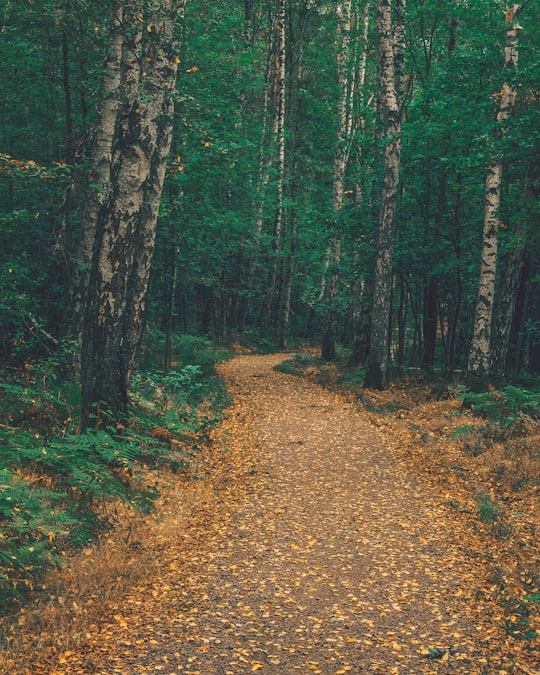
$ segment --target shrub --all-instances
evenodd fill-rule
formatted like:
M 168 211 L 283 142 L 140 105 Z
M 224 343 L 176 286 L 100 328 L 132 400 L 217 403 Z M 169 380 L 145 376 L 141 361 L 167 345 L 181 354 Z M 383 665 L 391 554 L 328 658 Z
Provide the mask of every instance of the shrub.
M 502 391 L 492 390 L 482 393 L 474 393 L 464 387 L 460 387 L 454 390 L 458 397 L 462 399 L 464 407 L 469 408 L 476 414 L 498 424 L 507 431 L 519 431 L 527 420 L 535 422 L 540 421 L 540 392 L 532 391 L 508 385 Z

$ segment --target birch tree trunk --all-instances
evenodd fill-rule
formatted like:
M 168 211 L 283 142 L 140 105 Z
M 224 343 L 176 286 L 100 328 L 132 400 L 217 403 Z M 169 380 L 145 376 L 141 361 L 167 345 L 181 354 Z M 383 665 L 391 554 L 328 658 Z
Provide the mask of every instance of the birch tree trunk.
M 275 117 L 276 153 L 276 201 L 271 252 L 270 269 L 265 297 L 262 304 L 259 324 L 262 331 L 266 329 L 270 317 L 272 305 L 275 298 L 279 263 L 279 254 L 284 216 L 285 151 L 285 123 L 286 101 L 286 0 L 278 0 L 276 18 L 276 71 L 275 80 L 276 94 Z
M 98 217 L 100 211 L 108 196 L 114 136 L 120 99 L 122 56 L 125 37 L 130 18 L 124 16 L 124 3 L 120 0 L 112 0 L 112 18 L 106 58 L 103 67 L 101 86 L 90 150 L 90 164 L 84 196 L 84 203 L 81 218 L 82 226 L 75 251 L 73 252 L 74 262 L 71 271 L 71 279 L 68 295 L 64 333 L 74 344 L 72 361 L 68 366 L 72 379 L 78 379 L 80 375 L 80 340 L 89 282 Z
M 472 373 L 490 375 L 490 350 L 498 255 L 498 233 L 500 228 L 499 213 L 501 198 L 503 167 L 501 157 L 493 157 L 487 169 L 485 191 L 484 223 L 479 284 L 472 339 L 469 353 L 468 370 Z M 504 13 L 509 27 L 506 32 L 504 67 L 507 73 L 517 68 L 518 54 L 518 40 L 519 26 L 516 21 L 521 6 L 515 4 Z M 502 124 L 511 117 L 514 108 L 515 94 L 508 83 L 504 82 L 500 94 L 497 121 Z
M 338 128 L 334 155 L 333 174 L 332 219 L 328 241 L 327 260 L 328 266 L 324 288 L 322 325 L 321 358 L 327 361 L 335 360 L 336 356 L 335 338 L 336 326 L 336 304 L 338 299 L 340 274 L 339 270 L 341 255 L 341 234 L 338 222 L 340 212 L 343 207 L 343 198 L 345 177 L 350 151 L 352 120 L 352 105 L 354 90 L 354 78 L 351 65 L 351 32 L 352 4 L 351 0 L 345 0 L 338 8 L 340 46 L 337 56 L 337 68 L 339 95 L 338 104 Z
M 125 31 L 121 66 L 124 73 L 114 135 L 108 196 L 99 210 L 89 284 L 88 303 L 82 330 L 82 361 L 81 374 L 82 396 L 81 427 L 97 426 L 126 417 L 128 402 L 128 382 L 137 346 L 141 335 L 147 286 L 154 245 L 157 219 L 173 125 L 173 94 L 176 81 L 177 63 L 173 34 L 176 19 L 183 11 L 186 0 L 153 0 L 146 2 L 123 2 L 130 30 Z
M 524 196 L 525 208 L 525 217 L 519 224 L 515 233 L 515 245 L 509 253 L 497 308 L 494 333 L 492 337 L 491 354 L 491 375 L 503 380 L 507 377 L 507 359 L 511 332 L 518 302 L 518 294 L 522 281 L 527 253 L 527 249 L 525 241 L 525 222 L 532 222 L 533 218 L 532 213 L 540 195 L 540 142 L 537 142 L 537 147 L 529 166 L 525 182 Z
M 379 77 L 379 83 L 381 95 L 381 109 L 384 127 L 385 148 L 384 153 L 384 173 L 379 221 L 378 247 L 374 279 L 374 287 L 370 341 L 370 348 L 364 385 L 378 389 L 384 389 L 386 385 L 389 341 L 389 324 L 391 304 L 393 254 L 395 234 L 395 220 L 398 202 L 398 190 L 400 174 L 401 142 L 401 110 L 397 94 L 394 43 L 394 34 L 399 34 L 400 29 L 392 23 L 392 6 L 390 0 L 378 0 Z M 404 20 L 405 0 L 401 0 L 397 18 Z
M 299 105 L 299 92 L 303 76 L 304 42 L 304 25 L 306 17 L 308 4 L 307 0 L 301 0 L 298 6 L 295 22 L 292 12 L 289 12 L 290 20 L 290 45 L 294 45 L 294 51 L 290 49 L 289 59 L 290 67 L 289 107 L 290 115 L 289 125 L 291 129 L 288 158 L 289 169 L 287 171 L 288 179 L 288 200 L 290 204 L 287 217 L 288 231 L 288 248 L 285 259 L 281 286 L 279 319 L 278 346 L 280 350 L 286 349 L 289 331 L 289 323 L 291 311 L 291 297 L 296 257 L 297 235 L 296 191 L 298 167 L 298 156 L 297 149 L 301 120 Z

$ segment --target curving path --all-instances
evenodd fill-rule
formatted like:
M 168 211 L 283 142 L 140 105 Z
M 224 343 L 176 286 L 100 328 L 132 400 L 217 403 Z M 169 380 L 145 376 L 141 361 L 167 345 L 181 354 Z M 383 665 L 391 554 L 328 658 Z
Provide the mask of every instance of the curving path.
M 58 669 L 58 673 L 183 673 L 213 675 L 321 673 L 325 675 L 372 673 L 396 674 L 461 673 L 499 673 L 479 647 L 483 635 L 474 601 L 478 569 L 459 528 L 449 520 L 449 510 L 434 493 L 395 462 L 380 433 L 365 422 L 360 412 L 340 397 L 304 380 L 272 371 L 283 355 L 242 356 L 220 366 L 235 402 L 222 433 L 224 439 L 220 455 L 214 462 L 220 473 L 219 485 L 202 518 L 186 531 L 171 531 L 169 544 L 161 549 L 163 578 L 148 580 L 148 588 L 139 588 L 110 621 L 94 630 L 103 632 L 100 650 Z

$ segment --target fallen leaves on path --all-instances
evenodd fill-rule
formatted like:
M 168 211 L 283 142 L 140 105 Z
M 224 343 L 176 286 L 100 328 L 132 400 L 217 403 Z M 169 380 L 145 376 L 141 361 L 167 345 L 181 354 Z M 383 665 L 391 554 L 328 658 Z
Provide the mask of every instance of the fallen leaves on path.
M 31 672 L 64 675 L 83 673 L 230 675 L 253 672 L 287 675 L 295 672 L 340 675 L 349 673 L 486 675 L 535 671 L 538 659 L 531 651 L 529 663 L 520 663 L 494 606 L 488 604 L 481 590 L 489 583 L 483 550 L 468 525 L 435 489 L 422 482 L 394 457 L 381 432 L 368 424 L 364 416 L 347 400 L 312 383 L 272 371 L 283 356 L 242 356 L 220 366 L 235 401 L 190 480 L 202 491 L 196 510 L 179 526 L 171 499 L 161 515 L 161 536 L 144 544 L 142 555 L 155 557 L 153 577 L 141 582 L 100 622 L 88 627 L 83 648 L 66 650 L 50 667 L 45 660 Z

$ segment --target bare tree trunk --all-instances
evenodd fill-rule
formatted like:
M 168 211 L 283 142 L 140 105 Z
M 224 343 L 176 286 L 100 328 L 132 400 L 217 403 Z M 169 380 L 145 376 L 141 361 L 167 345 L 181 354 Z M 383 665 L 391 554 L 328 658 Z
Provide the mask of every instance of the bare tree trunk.
M 349 302 L 350 331 L 350 341 L 353 347 L 351 358 L 351 363 L 359 363 L 367 360 L 370 326 L 370 316 L 372 285 L 365 272 L 360 266 L 358 246 L 361 242 L 361 238 L 358 232 L 355 236 L 356 240 L 352 255 L 354 275 Z M 361 112 L 354 120 L 352 133 L 354 137 L 359 129 L 359 138 L 356 145 L 355 156 L 353 161 L 359 174 L 364 173 L 359 168 L 363 166 L 364 144 L 362 138 L 365 131 L 366 121 L 363 109 L 366 103 L 365 90 L 365 83 L 368 49 L 368 38 L 371 8 L 371 0 L 366 0 L 359 26 L 359 38 L 358 45 L 359 51 L 358 66 L 356 76 L 357 104 Z M 354 203 L 358 208 L 364 200 L 364 186 L 361 179 L 357 179 L 353 187 Z
M 468 368 L 469 372 L 490 375 L 490 356 L 493 310 L 495 298 L 495 289 L 498 255 L 498 232 L 500 228 L 499 213 L 501 194 L 503 167 L 501 157 L 494 157 L 487 168 L 485 188 L 485 205 L 482 249 L 479 284 L 472 339 L 469 353 Z M 517 67 L 518 55 L 518 40 L 519 26 L 515 20 L 520 11 L 520 6 L 516 4 L 506 12 L 506 21 L 509 26 L 506 32 L 504 67 L 508 73 Z M 506 81 L 500 93 L 499 108 L 496 120 L 502 124 L 512 116 L 516 94 Z
M 299 110 L 299 91 L 303 76 L 304 40 L 304 34 L 303 30 L 307 11 L 307 0 L 301 0 L 299 4 L 295 22 L 292 12 L 290 12 L 290 29 L 291 33 L 289 54 L 290 72 L 289 103 L 291 136 L 289 158 L 290 168 L 287 173 L 289 177 L 288 184 L 288 194 L 290 205 L 288 212 L 288 249 L 284 267 L 282 283 L 279 323 L 279 336 L 278 349 L 286 349 L 288 339 L 292 286 L 296 259 L 297 229 L 296 194 L 297 159 L 298 155 L 296 151 L 301 120 Z
M 350 151 L 352 124 L 352 106 L 355 80 L 353 70 L 351 40 L 352 0 L 347 0 L 338 6 L 338 35 L 340 39 L 340 46 L 337 56 L 337 69 L 339 94 L 338 105 L 338 129 L 334 154 L 333 174 L 332 219 L 328 241 L 326 281 L 324 285 L 322 325 L 321 356 L 326 362 L 336 359 L 336 348 L 335 343 L 337 303 L 340 283 L 341 239 L 340 226 L 338 222 L 340 212 L 343 207 L 343 198 L 345 177 Z
M 270 179 L 270 172 L 273 154 L 269 158 L 266 153 L 269 142 L 269 126 L 273 68 L 274 64 L 275 35 L 274 27 L 270 25 L 264 90 L 262 104 L 262 127 L 259 142 L 259 164 L 253 202 L 254 223 L 251 239 L 248 243 L 246 259 L 245 286 L 247 292 L 242 304 L 238 323 L 240 330 L 244 326 L 252 306 L 252 297 L 256 282 L 256 274 L 257 260 L 260 254 L 260 239 L 263 228 L 265 199 Z M 254 3 L 250 0 L 245 0 L 246 41 L 252 48 L 255 34 L 254 17 Z M 277 135 L 277 117 L 274 113 L 272 129 L 274 140 Z
M 279 264 L 279 255 L 284 217 L 285 152 L 285 123 L 286 99 L 286 0 L 278 0 L 277 4 L 276 27 L 277 46 L 276 57 L 276 96 L 275 123 L 277 147 L 276 152 L 276 179 L 277 183 L 276 190 L 276 205 L 271 250 L 270 269 L 266 293 L 261 310 L 260 327 L 263 332 L 268 324 L 271 312 L 272 304 L 275 298 Z
M 82 226 L 75 253 L 66 311 L 65 335 L 74 341 L 74 349 L 69 367 L 72 379 L 78 379 L 80 372 L 80 341 L 91 267 L 99 213 L 108 196 L 114 137 L 120 99 L 122 55 L 129 18 L 124 16 L 124 3 L 120 0 L 112 0 L 112 18 L 106 59 L 104 63 L 100 93 L 90 152 L 91 167 L 88 174 L 84 198 L 84 205 L 81 217 Z
M 166 286 L 165 293 L 165 314 L 163 323 L 165 331 L 165 350 L 163 363 L 165 372 L 169 371 L 172 365 L 172 336 L 174 321 L 174 316 L 178 271 L 178 252 L 174 244 L 173 239 L 174 233 L 170 231 L 169 240 L 166 244 L 168 248 L 165 254 L 165 259 L 169 264 L 165 264 L 165 282 Z
M 296 213 L 293 205 L 289 218 L 289 238 L 290 236 L 289 249 L 284 270 L 282 288 L 282 305 L 280 313 L 279 336 L 278 348 L 282 350 L 287 348 L 289 322 L 291 307 L 291 296 L 296 254 Z M 294 192 L 290 194 L 293 198 Z
M 524 194 L 524 200 L 526 205 L 524 221 L 520 222 L 514 235 L 516 240 L 515 245 L 509 253 L 497 308 L 497 313 L 491 349 L 491 374 L 503 380 L 507 373 L 507 359 L 510 335 L 514 318 L 527 252 L 524 237 L 525 222 L 532 220 L 532 211 L 537 202 L 540 195 L 540 167 L 539 152 L 535 152 L 526 176 Z M 535 145 L 540 146 L 540 142 Z
M 435 364 L 436 354 L 438 319 L 438 278 L 435 273 L 431 273 L 423 279 L 423 302 L 422 306 L 423 316 L 422 326 L 423 334 L 423 350 L 422 365 L 429 367 Z M 432 245 L 438 246 L 440 241 L 444 215 L 446 208 L 447 178 L 444 172 L 439 179 L 438 193 L 434 218 L 434 230 L 430 235 L 427 231 L 425 236 L 429 236 Z
M 117 122 L 114 134 L 109 193 L 99 212 L 89 286 L 89 300 L 82 331 L 82 366 L 81 370 L 82 402 L 81 427 L 104 425 L 109 417 L 114 421 L 123 419 L 127 413 L 128 382 L 136 349 L 141 335 L 147 286 L 154 245 L 156 225 L 173 125 L 173 98 L 178 62 L 174 51 L 173 32 L 176 18 L 184 10 L 185 0 L 154 0 L 146 5 L 141 0 L 124 4 L 124 11 L 129 14 L 131 31 L 126 31 L 121 67 L 127 75 L 122 88 L 123 98 L 117 112 Z
M 384 135 L 386 142 L 384 156 L 384 175 L 382 191 L 377 258 L 375 268 L 373 306 L 370 340 L 370 349 L 364 385 L 378 389 L 384 389 L 386 385 L 389 342 L 389 325 L 391 305 L 393 252 L 395 235 L 395 221 L 397 209 L 401 151 L 401 112 L 396 90 L 395 56 L 393 44 L 395 32 L 399 33 L 399 29 L 392 24 L 392 12 L 390 0 L 378 0 L 379 77 L 381 95 L 381 108 L 384 125 Z M 404 21 L 404 11 L 400 11 L 396 17 Z M 401 0 L 399 8 L 404 10 L 405 0 Z

